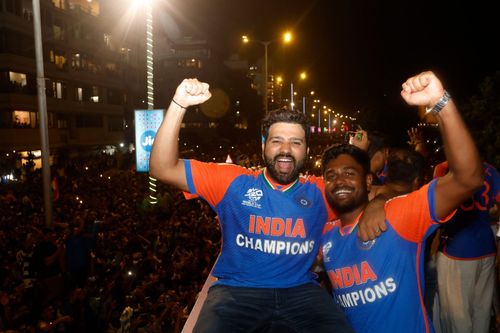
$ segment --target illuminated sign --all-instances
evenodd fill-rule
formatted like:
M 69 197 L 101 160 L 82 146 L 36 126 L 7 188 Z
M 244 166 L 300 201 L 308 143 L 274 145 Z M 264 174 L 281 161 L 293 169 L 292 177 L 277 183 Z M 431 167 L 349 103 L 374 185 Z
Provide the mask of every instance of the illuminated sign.
M 149 172 L 149 160 L 152 147 L 156 133 L 163 119 L 164 113 L 163 108 L 158 110 L 135 110 L 135 132 L 136 154 L 136 172 Z

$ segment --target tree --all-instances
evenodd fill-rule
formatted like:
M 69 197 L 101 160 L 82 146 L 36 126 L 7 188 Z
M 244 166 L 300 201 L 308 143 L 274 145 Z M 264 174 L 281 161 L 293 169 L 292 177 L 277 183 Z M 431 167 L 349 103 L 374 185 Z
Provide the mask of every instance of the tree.
M 479 87 L 479 94 L 473 96 L 461 106 L 465 119 L 471 131 L 479 150 L 484 160 L 493 165 L 498 169 L 500 166 L 500 154 L 498 154 L 498 147 L 500 147 L 500 131 L 498 131 L 498 126 L 500 118 L 500 114 L 498 111 L 500 108 L 500 71 L 497 71 L 494 75 L 486 77 Z

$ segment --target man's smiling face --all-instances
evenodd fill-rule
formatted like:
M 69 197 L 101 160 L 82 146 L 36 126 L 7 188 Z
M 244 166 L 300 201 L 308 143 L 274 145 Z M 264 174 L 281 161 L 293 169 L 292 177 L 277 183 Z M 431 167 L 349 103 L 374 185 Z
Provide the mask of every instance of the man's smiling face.
M 272 125 L 269 129 L 269 134 L 267 139 L 263 146 L 263 155 L 268 172 L 273 179 L 280 184 L 285 185 L 291 183 L 297 179 L 304 164 L 307 154 L 307 147 L 304 130 L 301 125 L 293 123 L 279 122 Z

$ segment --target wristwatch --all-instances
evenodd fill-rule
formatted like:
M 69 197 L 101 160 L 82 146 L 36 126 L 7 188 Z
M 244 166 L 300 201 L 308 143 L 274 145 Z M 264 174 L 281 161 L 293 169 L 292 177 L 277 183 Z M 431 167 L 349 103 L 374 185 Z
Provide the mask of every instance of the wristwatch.
M 451 98 L 450 94 L 449 94 L 445 89 L 444 94 L 434 106 L 430 107 L 426 107 L 426 113 L 432 112 L 432 113 L 436 114 L 440 112 L 447 104 Z

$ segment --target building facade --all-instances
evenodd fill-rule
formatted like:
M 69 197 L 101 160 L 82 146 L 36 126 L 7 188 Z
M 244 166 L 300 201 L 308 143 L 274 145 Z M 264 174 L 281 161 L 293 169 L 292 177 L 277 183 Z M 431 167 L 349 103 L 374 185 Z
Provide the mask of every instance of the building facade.
M 111 2 L 103 3 L 96 0 L 41 0 L 41 21 L 49 138 L 51 154 L 63 148 L 77 149 L 110 145 L 117 145 L 124 140 L 127 128 L 132 128 L 133 109 L 142 106 L 145 93 L 145 58 L 142 34 L 144 30 L 125 36 L 118 30 Z M 38 111 L 37 88 L 32 0 L 0 0 L 0 152 L 40 150 L 40 116 Z

